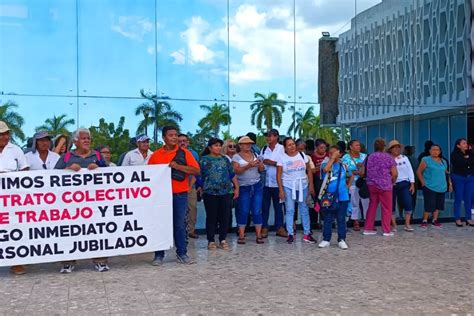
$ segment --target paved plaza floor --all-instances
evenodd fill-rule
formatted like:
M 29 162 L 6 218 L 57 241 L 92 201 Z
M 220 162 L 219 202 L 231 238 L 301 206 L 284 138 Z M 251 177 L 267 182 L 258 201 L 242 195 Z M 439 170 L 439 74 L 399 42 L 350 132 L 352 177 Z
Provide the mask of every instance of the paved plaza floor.
M 165 263 L 162 267 L 151 267 L 152 254 L 110 258 L 111 271 L 103 273 L 95 272 L 89 260 L 80 261 L 73 274 L 58 274 L 59 264 L 45 264 L 28 266 L 28 273 L 22 276 L 12 276 L 7 268 L 0 268 L 0 314 L 75 315 L 139 314 L 176 315 L 328 315 L 336 314 L 349 315 L 371 314 L 378 315 L 418 315 L 422 314 L 459 315 L 474 314 L 474 227 L 456 228 L 453 223 L 446 223 L 442 229 L 429 228 L 426 232 L 418 228 L 414 233 L 399 231 L 395 237 L 366 236 L 350 231 L 347 239 L 350 249 L 344 252 L 334 245 L 329 249 L 319 249 L 313 244 L 302 244 L 300 232 L 296 243 L 288 245 L 284 239 L 271 235 L 264 245 L 257 245 L 253 234 L 249 234 L 246 245 L 237 245 L 235 234 L 228 236 L 233 249 L 227 252 L 223 250 L 208 252 L 205 236 L 190 241 L 188 253 L 197 260 L 197 264 L 189 266 L 177 265 L 173 251 L 168 251 Z

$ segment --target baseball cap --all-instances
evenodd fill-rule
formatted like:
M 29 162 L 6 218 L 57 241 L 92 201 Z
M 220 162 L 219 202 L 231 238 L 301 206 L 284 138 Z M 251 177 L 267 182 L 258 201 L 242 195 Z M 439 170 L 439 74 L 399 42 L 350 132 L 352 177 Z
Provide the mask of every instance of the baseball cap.
M 39 131 L 34 134 L 33 138 L 36 139 L 48 138 L 51 139 L 51 137 L 48 132 L 43 130 L 44 131 Z
M 136 138 L 136 141 L 139 142 L 144 142 L 150 140 L 150 139 L 147 135 L 143 134 L 140 135 L 139 134 Z
M 275 136 L 279 136 L 279 133 L 277 129 L 272 129 L 268 131 L 263 135 L 266 136 L 272 135 Z
M 0 121 L 0 133 L 4 133 L 10 131 L 10 130 L 8 126 L 4 121 Z

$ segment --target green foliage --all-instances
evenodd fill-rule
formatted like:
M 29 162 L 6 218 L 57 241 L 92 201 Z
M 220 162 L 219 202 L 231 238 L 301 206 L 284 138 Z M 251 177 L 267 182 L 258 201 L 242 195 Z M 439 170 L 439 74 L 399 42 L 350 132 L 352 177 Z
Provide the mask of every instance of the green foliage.
M 267 131 L 275 126 L 279 127 L 282 123 L 282 114 L 285 111 L 286 101 L 278 99 L 278 94 L 273 92 L 266 95 L 256 92 L 253 96 L 257 99 L 250 106 L 251 112 L 251 124 L 256 125 L 257 129 L 262 130 L 262 127 L 265 127 Z
M 179 130 L 179 126 L 178 122 L 182 121 L 182 115 L 178 112 L 173 110 L 171 105 L 169 102 L 159 99 L 156 94 L 146 93 L 141 89 L 140 94 L 147 101 L 136 107 L 135 114 L 136 116 L 143 115 L 144 119 L 140 121 L 137 130 L 137 134 L 143 133 L 148 134 L 148 126 L 153 126 L 153 135 L 152 137 L 155 144 L 159 142 L 158 136 L 164 126 L 170 125 L 176 126 Z
M 231 139 L 235 141 L 235 137 L 232 136 L 229 131 L 224 131 L 221 133 L 222 137 L 221 139 L 224 141 L 228 139 Z
M 129 130 L 123 128 L 125 121 L 125 117 L 121 116 L 116 128 L 114 123 L 107 123 L 104 118 L 100 118 L 98 126 L 91 126 L 90 128 L 92 140 L 92 148 L 101 145 L 108 145 L 111 149 L 111 160 L 116 163 L 121 154 L 129 150 L 129 146 L 130 136 Z
M 292 118 L 292 122 L 287 132 L 288 134 L 293 136 L 297 138 L 301 138 L 306 139 L 311 138 L 315 139 L 317 138 L 321 138 L 325 140 L 331 144 L 334 144 L 338 141 L 340 133 L 335 128 L 321 127 L 320 120 L 320 115 L 316 116 L 314 113 L 314 109 L 312 106 L 307 109 L 305 113 L 300 112 L 295 110 L 294 106 L 291 106 L 289 110 L 293 112 Z
M 189 146 L 200 154 L 205 148 L 207 146 L 207 142 L 209 138 L 213 137 L 212 132 L 208 129 L 195 130 L 197 131 L 194 133 L 188 132 L 187 134 L 189 138 L 190 145 Z
M 266 139 L 264 135 L 257 135 L 257 137 L 256 142 L 258 147 L 261 148 L 267 144 L 266 141 Z
M 198 126 L 202 129 L 207 129 L 211 131 L 214 137 L 218 137 L 220 130 L 221 126 L 229 126 L 231 123 L 231 118 L 229 108 L 226 104 L 219 104 L 215 103 L 211 106 L 205 105 L 200 105 L 201 109 L 205 111 L 206 115 L 198 122 Z
M 55 115 L 54 114 L 52 118 L 49 118 L 45 120 L 43 125 L 36 127 L 36 131 L 44 130 L 48 131 L 51 135 L 57 135 L 62 134 L 69 135 L 71 131 L 67 130 L 69 125 L 74 125 L 76 120 L 72 119 L 67 119 L 67 114 L 63 114 L 58 116 Z
M 18 140 L 25 141 L 26 137 L 21 128 L 25 122 L 24 118 L 18 113 L 14 110 L 19 106 L 13 101 L 8 101 L 0 106 L 0 120 L 5 122 L 8 126 L 10 130 L 10 133 L 12 141 Z

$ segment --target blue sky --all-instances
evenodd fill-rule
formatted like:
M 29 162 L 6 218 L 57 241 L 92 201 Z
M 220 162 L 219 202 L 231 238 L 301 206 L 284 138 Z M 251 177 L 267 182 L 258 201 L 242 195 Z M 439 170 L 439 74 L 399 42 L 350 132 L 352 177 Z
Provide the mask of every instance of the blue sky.
M 79 105 L 79 125 L 84 126 L 97 125 L 100 117 L 116 123 L 121 115 L 126 116 L 126 126 L 134 133 L 139 117 L 134 116 L 134 108 L 142 102 L 139 98 L 139 89 L 170 97 L 173 108 L 183 114 L 182 130 L 194 132 L 202 115 L 199 104 L 225 103 L 230 100 L 233 123 L 230 131 L 235 136 L 255 129 L 250 123 L 250 106 L 254 92 L 277 92 L 281 98 L 289 102 L 297 102 L 296 108 L 305 111 L 309 105 L 317 105 L 317 43 L 322 31 L 341 32 L 348 29 L 355 10 L 355 0 L 296 0 L 295 20 L 293 16 L 293 0 L 230 0 L 227 12 L 227 0 L 156 0 L 136 0 L 78 0 L 76 22 L 76 0 L 0 0 L 0 79 L 1 103 L 11 100 L 19 104 L 19 111 L 26 119 L 24 130 L 28 135 L 47 118 L 53 115 L 65 114 L 76 119 Z M 357 7 L 359 12 L 381 1 L 379 0 L 358 0 Z M 285 133 L 291 121 L 291 113 L 286 111 L 281 129 Z M 296 78 L 295 72 L 295 50 L 296 54 Z

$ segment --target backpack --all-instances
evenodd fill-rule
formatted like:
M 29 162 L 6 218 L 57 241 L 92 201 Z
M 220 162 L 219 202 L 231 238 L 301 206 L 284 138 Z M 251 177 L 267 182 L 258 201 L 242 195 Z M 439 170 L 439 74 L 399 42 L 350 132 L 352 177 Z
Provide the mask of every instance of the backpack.
M 100 158 L 102 158 L 99 152 L 95 150 L 94 149 L 95 156 L 96 154 L 97 161 L 97 165 L 100 167 L 105 167 L 107 166 L 105 161 Z M 64 162 L 67 164 L 69 160 L 70 160 L 72 156 L 72 152 L 70 151 L 69 151 L 65 153 L 64 158 Z
M 186 165 L 186 159 L 184 150 L 181 148 L 179 146 L 175 156 L 172 161 L 175 161 L 177 164 L 182 165 Z M 180 181 L 184 181 L 186 178 L 186 173 L 182 171 L 174 169 L 172 169 L 171 172 L 171 176 L 173 180 Z

